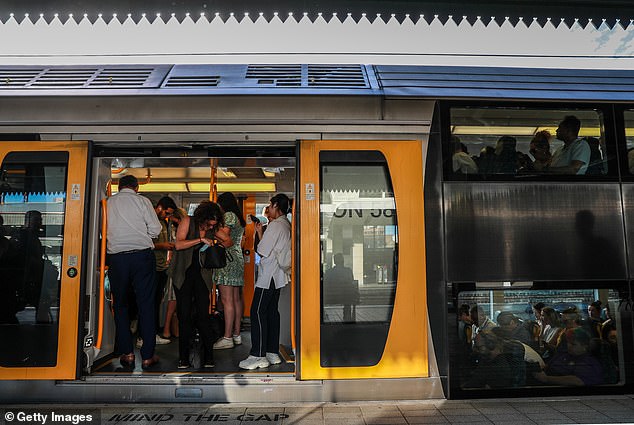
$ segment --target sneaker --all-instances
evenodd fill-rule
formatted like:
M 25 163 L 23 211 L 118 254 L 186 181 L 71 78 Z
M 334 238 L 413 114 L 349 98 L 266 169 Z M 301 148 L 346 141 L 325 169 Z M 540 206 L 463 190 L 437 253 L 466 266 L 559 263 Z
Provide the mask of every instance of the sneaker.
M 270 364 L 274 365 L 282 363 L 282 359 L 281 358 L 277 353 L 273 353 L 267 352 L 266 354 L 266 358 Z
M 164 338 L 157 334 L 155 339 L 156 345 L 165 345 L 170 343 L 172 341 L 169 339 Z
M 141 349 L 143 345 L 143 341 L 142 338 L 137 338 L 136 341 L 136 347 L 140 349 L 140 347 Z
M 186 369 L 191 367 L 191 364 L 187 361 L 179 360 L 177 367 L 179 369 Z
M 266 357 L 258 357 L 250 355 L 249 357 L 239 363 L 239 367 L 243 369 L 252 370 L 259 368 L 267 368 L 270 364 Z
M 213 359 L 207 358 L 206 357 L 204 361 L 202 367 L 205 368 L 211 368 L 215 367 L 215 365 Z
M 232 337 L 234 345 L 240 345 L 242 344 L 242 340 L 241 335 L 233 335 Z
M 229 349 L 234 347 L 234 342 L 232 338 L 229 338 L 223 337 L 217 341 L 213 344 L 213 349 Z

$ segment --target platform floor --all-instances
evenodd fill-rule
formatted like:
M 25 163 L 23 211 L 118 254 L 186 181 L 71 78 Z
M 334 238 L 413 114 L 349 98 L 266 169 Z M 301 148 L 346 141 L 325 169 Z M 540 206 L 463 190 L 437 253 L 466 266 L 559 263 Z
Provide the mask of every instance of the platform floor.
M 14 406 L 0 405 L 0 411 L 35 409 L 61 411 L 94 409 L 100 413 L 102 424 L 128 423 L 143 424 L 184 424 L 201 423 L 252 424 L 260 423 L 289 425 L 293 424 L 318 425 L 444 424 L 599 424 L 634 423 L 634 395 L 608 396 L 561 398 L 451 401 L 444 400 L 416 401 L 331 403 L 228 404 L 160 404 L 146 405 L 136 404 L 64 405 Z M 0 424 L 11 424 L 2 417 Z

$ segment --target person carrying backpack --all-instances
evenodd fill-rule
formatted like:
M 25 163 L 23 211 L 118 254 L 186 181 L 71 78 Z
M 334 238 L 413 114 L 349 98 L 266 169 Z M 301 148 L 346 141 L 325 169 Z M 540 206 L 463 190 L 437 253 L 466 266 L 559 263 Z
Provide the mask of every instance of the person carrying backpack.
M 262 232 L 262 224 L 259 222 L 255 224 L 260 241 L 257 247 L 257 252 L 261 257 L 251 310 L 251 339 L 252 345 L 249 356 L 238 364 L 240 368 L 247 369 L 267 368 L 270 364 L 278 364 L 282 362 L 279 353 L 280 316 L 278 309 L 280 290 L 290 281 L 291 255 L 291 225 L 286 216 L 290 210 L 290 200 L 285 194 L 277 194 L 271 200 L 268 208 L 269 214 L 269 222 L 266 232 Z

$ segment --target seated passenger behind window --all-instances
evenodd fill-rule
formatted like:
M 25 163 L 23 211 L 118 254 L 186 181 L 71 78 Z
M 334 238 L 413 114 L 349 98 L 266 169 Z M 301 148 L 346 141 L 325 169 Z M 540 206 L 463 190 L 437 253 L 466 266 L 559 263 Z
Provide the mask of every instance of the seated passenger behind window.
M 497 323 L 501 330 L 501 334 L 504 338 L 516 340 L 530 346 L 533 344 L 532 335 L 522 321 L 511 312 L 501 312 L 497 317 Z
M 478 157 L 474 157 L 474 161 L 475 161 L 478 167 L 480 174 L 488 174 L 493 172 L 494 162 L 496 157 L 494 148 L 490 146 L 486 146 L 482 148 Z
M 586 140 L 590 148 L 590 154 L 589 165 L 586 172 L 586 175 L 601 175 L 605 173 L 604 166 L 604 162 L 601 151 L 600 147 L 600 143 L 599 139 L 592 137 L 587 137 Z
M 547 130 L 536 132 L 530 143 L 529 152 L 535 160 L 527 163 L 524 168 L 519 170 L 528 172 L 535 171 L 541 171 L 548 166 L 552 156 L 550 150 L 550 140 L 552 136 Z
M 604 372 L 599 360 L 590 354 L 590 336 L 583 328 L 573 328 L 566 331 L 564 335 L 567 347 L 567 352 L 558 352 L 548 364 L 544 372 L 533 373 L 533 376 L 539 381 L 547 384 L 568 386 L 599 385 L 604 383 Z
M 544 358 L 551 356 L 555 351 L 559 343 L 559 338 L 564 330 L 560 318 L 559 313 L 551 307 L 544 307 L 542 310 L 542 319 L 544 327 L 542 338 L 541 351 Z
M 547 170 L 549 173 L 558 174 L 585 175 L 590 162 L 591 150 L 586 140 L 578 137 L 581 126 L 580 120 L 574 116 L 570 115 L 565 117 L 558 126 L 556 133 L 556 138 L 564 142 L 564 145 L 559 148 L 554 152 L 550 165 Z
M 617 330 L 615 322 L 611 318 L 610 320 L 605 321 L 602 327 L 602 340 L 609 345 L 609 352 L 612 360 L 618 371 L 619 358 L 618 353 L 618 337 Z
M 473 322 L 470 315 L 470 306 L 467 304 L 462 304 L 459 309 L 458 314 L 458 337 L 461 343 L 470 348 L 472 341 L 472 326 Z
M 454 173 L 463 174 L 478 174 L 478 167 L 473 159 L 469 156 L 467 147 L 463 144 L 457 136 L 452 136 L 451 139 L 453 148 L 452 163 L 452 168 Z
M 487 317 L 482 307 L 476 306 L 471 307 L 470 314 L 472 322 L 472 340 L 480 332 L 484 331 L 488 331 L 497 326 L 496 324 Z
M 487 330 L 476 335 L 474 342 L 474 349 L 479 355 L 479 361 L 473 370 L 470 376 L 462 385 L 463 388 L 510 388 L 514 386 L 515 378 L 516 374 L 512 366 L 514 362 L 510 354 L 504 352 L 503 340 Z
M 516 139 L 511 136 L 502 136 L 497 142 L 495 150 L 495 158 L 493 164 L 493 168 L 490 172 L 497 174 L 515 174 L 518 168 L 518 154 L 516 151 Z

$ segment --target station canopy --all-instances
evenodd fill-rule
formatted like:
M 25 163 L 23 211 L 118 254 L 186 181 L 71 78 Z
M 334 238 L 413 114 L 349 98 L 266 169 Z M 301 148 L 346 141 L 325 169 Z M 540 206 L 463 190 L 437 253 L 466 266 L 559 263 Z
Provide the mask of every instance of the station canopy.
M 563 18 L 569 26 L 577 19 L 584 23 L 590 19 L 598 26 L 604 21 L 611 27 L 618 23 L 627 27 L 634 18 L 634 3 L 630 0 L 525 0 L 454 1 L 374 0 L 278 0 L 272 1 L 248 0 L 110 0 L 106 2 L 94 0 L 5 0 L 0 5 L 0 21 L 6 20 L 10 14 L 21 17 L 28 13 L 33 16 L 43 15 L 48 20 L 52 20 L 55 14 L 80 16 L 87 15 L 89 19 L 96 20 L 99 14 L 126 16 L 130 14 L 133 19 L 138 20 L 145 14 L 153 17 L 158 13 L 165 17 L 173 15 L 180 20 L 188 14 L 199 16 L 203 12 L 211 16 L 217 13 L 226 18 L 232 13 L 239 17 L 249 13 L 256 16 L 261 12 L 266 19 L 272 18 L 276 12 L 285 17 L 289 12 L 300 16 L 306 13 L 310 19 L 316 19 L 320 13 L 328 17 L 335 13 L 340 17 L 349 15 L 357 21 L 365 14 L 373 17 L 379 14 L 385 17 L 393 16 L 401 22 L 407 15 L 419 17 L 422 13 L 429 23 L 436 15 L 443 23 L 451 16 L 461 18 L 465 16 L 472 24 L 479 18 L 486 23 L 494 17 L 498 20 L 508 18 L 510 22 L 517 23 L 522 18 L 529 21 L 535 18 L 542 25 L 550 19 L 558 22 Z

